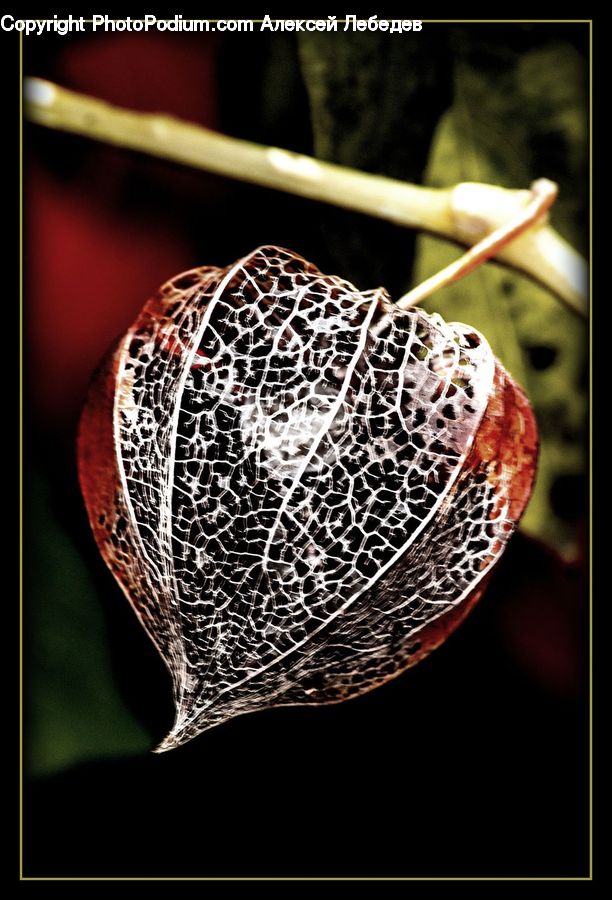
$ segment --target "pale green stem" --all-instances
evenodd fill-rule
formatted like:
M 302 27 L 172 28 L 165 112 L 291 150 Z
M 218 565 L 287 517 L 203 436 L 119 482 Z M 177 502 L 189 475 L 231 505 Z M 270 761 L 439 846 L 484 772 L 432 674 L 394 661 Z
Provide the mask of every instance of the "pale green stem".
M 25 110 L 27 118 L 46 127 L 67 131 L 211 172 L 365 213 L 407 227 L 428 231 L 469 247 L 512 219 L 530 200 L 530 191 L 510 190 L 490 185 L 460 184 L 453 188 L 428 188 L 361 172 L 273 147 L 266 147 L 229 137 L 167 115 L 144 113 L 124 109 L 36 78 L 25 80 Z M 510 265 L 530 276 L 552 291 L 572 309 L 583 316 L 588 315 L 588 269 L 583 258 L 547 224 L 539 224 L 497 252 L 496 261 Z

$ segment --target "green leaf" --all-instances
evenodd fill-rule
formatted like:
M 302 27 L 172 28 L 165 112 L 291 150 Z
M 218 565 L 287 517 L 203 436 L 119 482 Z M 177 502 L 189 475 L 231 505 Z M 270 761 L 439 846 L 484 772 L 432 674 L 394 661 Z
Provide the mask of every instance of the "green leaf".
M 451 100 L 451 81 L 448 69 L 445 33 L 441 33 L 433 46 L 419 40 L 406 40 L 405 36 L 386 33 L 341 33 L 314 33 L 301 35 L 299 42 L 301 66 L 310 104 L 315 154 L 320 159 L 413 182 L 421 180 L 433 133 L 440 116 Z M 384 284 L 391 293 L 398 294 L 408 289 L 416 234 L 382 221 L 341 210 L 321 207 L 320 217 L 327 245 L 338 272 L 363 289 Z
M 302 36 L 300 42 L 302 69 L 310 101 L 316 153 L 320 158 L 414 182 L 447 187 L 462 181 L 481 181 L 513 188 L 527 188 L 537 176 L 557 180 L 561 193 L 552 213 L 552 223 L 578 249 L 586 253 L 587 143 L 587 27 L 580 25 L 505 25 L 430 26 L 416 39 L 373 33 Z M 542 441 L 538 479 L 521 527 L 571 557 L 576 551 L 576 526 L 585 463 L 586 383 L 586 326 L 549 294 L 526 278 L 490 263 L 460 282 L 434 294 L 423 306 L 481 330 L 499 358 L 525 389 L 536 411 Z M 329 248 L 342 273 L 363 289 L 383 284 L 396 297 L 455 259 L 462 251 L 445 241 L 428 236 L 418 237 L 414 270 L 410 279 L 412 248 L 410 232 L 348 213 L 328 212 L 323 216 Z
M 585 95 L 586 62 L 573 45 L 555 39 L 522 52 L 498 51 L 480 45 L 473 31 L 461 33 L 456 45 L 455 102 L 439 123 L 430 153 L 425 182 L 438 187 L 471 180 L 524 189 L 538 176 L 546 176 L 560 183 L 561 194 L 552 214 L 552 223 L 576 248 L 585 248 L 584 199 L 589 193 L 586 179 L 587 149 L 587 107 Z M 555 297 L 523 276 L 490 263 L 462 281 L 437 292 L 424 305 L 427 310 L 440 312 L 446 319 L 464 321 L 483 332 L 498 357 L 523 386 L 534 407 L 541 435 L 541 453 L 535 490 L 522 522 L 524 531 L 545 540 L 569 557 L 576 553 L 572 485 L 580 485 L 585 466 L 586 378 L 587 326 L 559 303 Z M 423 235 L 419 240 L 414 276 L 415 284 L 426 278 L 460 255 L 458 249 L 438 239 Z
M 32 775 L 49 774 L 87 760 L 141 753 L 151 749 L 152 738 L 131 715 L 120 695 L 113 675 L 109 653 L 109 642 L 102 611 L 91 577 L 77 549 L 59 521 L 50 502 L 48 485 L 40 473 L 29 472 L 27 486 L 27 520 L 25 584 L 26 660 L 25 705 L 25 760 L 28 773 Z

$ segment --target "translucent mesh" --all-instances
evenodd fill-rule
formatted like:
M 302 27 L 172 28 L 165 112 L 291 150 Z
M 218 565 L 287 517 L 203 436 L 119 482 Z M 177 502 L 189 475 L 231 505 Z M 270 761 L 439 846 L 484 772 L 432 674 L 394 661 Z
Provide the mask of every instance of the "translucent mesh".
M 383 289 L 361 293 L 340 278 L 326 276 L 293 252 L 266 246 L 226 269 L 197 269 L 170 282 L 145 308 L 116 351 L 112 363 L 113 499 L 101 501 L 90 486 L 84 490 L 99 546 L 174 676 L 177 721 L 161 749 L 167 749 L 232 716 L 270 705 L 334 702 L 362 693 L 401 671 L 418 655 L 423 630 L 473 593 L 501 551 L 519 515 L 511 507 L 511 480 L 490 448 L 475 450 L 474 439 L 497 385 L 502 394 L 509 382 L 484 339 L 473 330 L 418 311 L 395 311 Z M 377 337 L 370 329 L 383 312 L 391 312 L 389 326 Z M 509 410 L 500 409 L 492 432 L 498 441 Z

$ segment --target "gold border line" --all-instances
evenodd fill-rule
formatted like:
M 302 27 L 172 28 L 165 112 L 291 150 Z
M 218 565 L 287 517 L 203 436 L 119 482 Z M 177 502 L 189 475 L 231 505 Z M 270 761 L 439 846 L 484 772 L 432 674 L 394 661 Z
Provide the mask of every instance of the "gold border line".
M 19 32 L 19 238 L 19 380 L 19 536 L 19 700 L 19 868 L 20 880 L 23 879 L 23 777 L 24 772 L 23 753 L 23 623 L 23 351 L 24 347 L 23 336 L 23 32 Z
M 591 311 L 589 326 L 589 523 L 589 756 L 589 874 L 584 876 L 556 876 L 436 877 L 401 876 L 393 877 L 325 877 L 313 876 L 277 877 L 207 876 L 177 877 L 63 876 L 25 876 L 23 870 L 24 841 L 23 788 L 24 775 L 23 706 L 23 450 L 23 356 L 24 350 L 23 243 L 23 31 L 19 33 L 19 335 L 19 657 L 19 880 L 37 882 L 143 881 L 266 882 L 292 882 L 301 881 L 324 882 L 417 882 L 421 881 L 490 882 L 512 881 L 521 882 L 593 881 L 593 593 L 592 589 L 593 561 L 592 517 L 593 487 L 592 469 L 593 461 L 593 413 L 592 396 L 593 374 L 593 311 L 592 296 L 593 218 L 592 208 L 593 184 L 592 123 L 593 115 L 593 19 L 545 19 L 475 20 L 471 19 L 437 20 L 422 19 L 426 24 L 588 24 L 589 28 L 589 262 L 590 307 Z M 337 19 L 339 25 L 347 20 Z M 261 23 L 262 19 L 250 21 Z

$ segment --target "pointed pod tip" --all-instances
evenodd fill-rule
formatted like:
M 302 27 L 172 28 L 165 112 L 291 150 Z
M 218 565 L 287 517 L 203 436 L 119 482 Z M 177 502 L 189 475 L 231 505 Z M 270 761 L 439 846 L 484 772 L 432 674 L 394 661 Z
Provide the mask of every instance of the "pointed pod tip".
M 169 733 L 157 746 L 153 748 L 152 752 L 156 754 L 161 754 L 176 748 L 185 742 L 188 738 L 184 733 L 183 729 L 174 727 Z
M 153 750 L 152 752 L 156 754 L 161 754 L 179 747 L 189 741 L 203 730 L 207 730 L 205 726 L 198 727 L 194 728 L 193 722 L 188 715 L 179 715 L 174 723 L 171 730 Z
M 178 726 L 175 725 L 171 731 L 166 736 L 152 751 L 154 754 L 161 754 L 171 750 L 175 749 L 190 740 L 195 735 L 192 731 L 187 729 L 184 725 Z
M 205 717 L 200 710 L 200 715 L 195 715 L 193 710 L 183 710 L 174 723 L 166 737 L 151 751 L 156 754 L 161 754 L 179 747 L 187 743 L 195 737 L 206 731 L 217 726 L 239 714 L 235 711 L 219 711 L 214 715 Z

